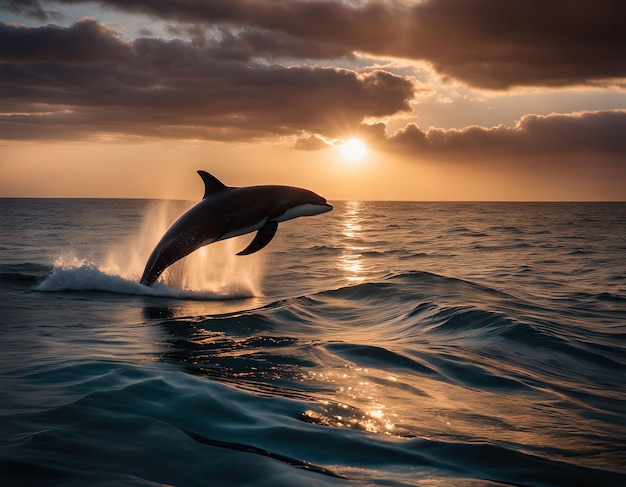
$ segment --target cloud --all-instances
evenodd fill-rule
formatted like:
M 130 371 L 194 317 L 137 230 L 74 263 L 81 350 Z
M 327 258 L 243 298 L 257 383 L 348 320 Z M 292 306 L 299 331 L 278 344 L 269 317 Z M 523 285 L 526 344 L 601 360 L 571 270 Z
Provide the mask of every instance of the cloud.
M 436 129 L 423 130 L 411 123 L 393 135 L 384 136 L 379 125 L 371 130 L 370 143 L 380 149 L 412 155 L 417 157 L 427 155 L 449 158 L 453 155 L 461 156 L 465 159 L 509 157 L 522 158 L 530 156 L 544 156 L 580 154 L 594 154 L 613 155 L 623 158 L 626 153 L 626 110 L 609 110 L 605 111 L 586 111 L 569 114 L 533 115 L 525 115 L 512 127 L 501 126 L 489 127 L 472 126 L 462 129 Z
M 0 119 L 1 133 L 8 138 L 71 138 L 91 133 L 118 133 L 164 137 L 201 138 L 225 140 L 307 132 L 322 134 L 334 132 L 337 122 L 347 126 L 357 126 L 368 117 L 383 117 L 412 110 L 411 102 L 418 88 L 411 79 L 378 70 L 359 72 L 344 69 L 300 66 L 292 67 L 241 62 L 220 54 L 220 45 L 199 47 L 189 42 L 142 38 L 129 42 L 122 39 L 112 30 L 92 19 L 83 19 L 68 28 L 49 26 L 37 28 L 0 24 L 0 75 L 3 85 L 0 94 L 4 114 Z
M 56 19 L 57 19 L 61 16 L 57 11 L 48 10 L 42 6 L 44 2 L 37 0 L 0 0 L 0 7 L 12 12 L 35 18 L 42 21 Z
M 293 59 L 291 60 L 355 59 L 354 54 L 340 47 L 329 43 L 310 41 L 298 38 L 285 33 L 250 27 L 233 28 L 225 26 L 220 26 L 206 29 L 197 24 L 187 25 L 168 26 L 168 32 L 179 37 L 185 36 L 191 39 L 192 44 L 199 46 L 206 47 L 216 59 L 230 59 L 245 62 L 257 59 L 266 60 Z
M 358 130 L 374 147 L 406 154 L 451 154 L 520 156 L 586 152 L 626 154 L 626 118 L 624 110 L 524 116 L 514 127 L 469 127 L 454 130 L 422 129 L 412 124 L 389 136 L 384 124 L 363 125 L 364 121 L 411 111 L 411 102 L 423 88 L 412 79 L 377 69 L 359 71 L 303 65 L 288 67 L 264 62 L 276 58 L 308 59 L 351 56 L 357 51 L 427 60 L 440 72 L 478 86 L 503 89 L 514 84 L 576 84 L 624 74 L 626 53 L 618 47 L 625 30 L 605 29 L 622 21 L 604 11 L 612 2 L 573 2 L 539 4 L 532 15 L 527 2 L 493 2 L 486 0 L 441 0 L 419 3 L 398 1 L 354 3 L 312 1 L 279 2 L 237 0 L 206 2 L 187 0 L 176 2 L 133 0 L 125 1 L 105 0 L 102 5 L 159 16 L 183 23 L 168 27 L 171 34 L 190 38 L 190 42 L 149 38 L 128 40 L 94 19 L 83 19 L 66 28 L 51 25 L 35 28 L 0 23 L 0 76 L 2 80 L 0 132 L 5 139 L 72 139 L 97 135 L 242 140 L 278 135 L 300 136 L 295 147 L 311 151 L 328 145 L 325 141 Z M 31 0 L 5 3 L 1 5 L 34 15 L 50 11 L 49 2 Z
M 63 28 L 52 25 L 36 28 L 28 28 L 0 23 L 0 61 L 4 63 L 51 63 L 56 62 L 66 64 L 92 64 L 97 52 L 97 61 L 101 63 L 110 62 L 129 62 L 129 44 L 118 37 L 113 30 L 92 19 L 83 19 L 68 28 Z
M 314 135 L 309 135 L 307 136 L 303 136 L 297 139 L 294 148 L 298 150 L 313 151 L 329 148 L 333 146 L 332 142 L 328 142 L 328 141 L 318 136 Z
M 288 67 L 250 62 L 249 55 L 234 56 L 224 52 L 229 44 L 222 37 L 213 43 L 208 36 L 203 42 L 141 38 L 131 42 L 120 37 L 116 32 L 93 19 L 83 19 L 66 28 L 51 25 L 37 28 L 0 24 L 0 75 L 2 79 L 0 131 L 4 139 L 72 139 L 98 135 L 135 136 L 221 140 L 245 140 L 276 135 L 303 135 L 296 144 L 298 149 L 313 150 L 329 145 L 325 141 L 350 131 L 370 140 L 370 144 L 383 150 L 404 153 L 439 155 L 455 153 L 479 157 L 490 155 L 521 156 L 586 152 L 626 154 L 626 110 L 523 116 L 515 126 L 479 127 L 475 126 L 452 130 L 432 128 L 426 131 L 411 123 L 393 135 L 387 135 L 384 123 L 364 125 L 364 120 L 387 117 L 411 110 L 411 101 L 421 89 L 411 79 L 380 70 L 358 72 L 344 69 L 307 66 Z
M 611 79 L 626 78 L 626 22 L 620 0 L 553 0 L 549 2 L 529 2 L 525 0 L 433 0 L 427 1 L 373 0 L 361 2 L 344 2 L 325 0 L 276 1 L 272 0 L 183 0 L 174 2 L 167 0 L 99 0 L 100 5 L 128 12 L 141 13 L 190 24 L 206 24 L 225 29 L 222 49 L 230 48 L 241 60 L 259 55 L 269 59 L 292 57 L 318 59 L 324 57 L 347 57 L 359 52 L 377 56 L 397 57 L 427 62 L 441 75 L 459 80 L 475 87 L 497 90 L 504 90 L 514 86 L 560 86 L 609 84 Z M 75 4 L 83 0 L 61 0 L 57 2 L 26 0 L 4 2 L 9 8 L 41 17 L 47 5 L 56 3 Z

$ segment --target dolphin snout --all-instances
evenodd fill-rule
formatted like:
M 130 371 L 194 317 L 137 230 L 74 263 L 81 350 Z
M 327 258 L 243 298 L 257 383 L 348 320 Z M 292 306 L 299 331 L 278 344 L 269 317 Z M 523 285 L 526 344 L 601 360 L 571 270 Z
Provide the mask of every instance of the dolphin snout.
M 321 213 L 323 213 L 331 211 L 333 208 L 333 206 L 325 202 L 324 203 L 316 205 L 322 207 L 321 209 Z

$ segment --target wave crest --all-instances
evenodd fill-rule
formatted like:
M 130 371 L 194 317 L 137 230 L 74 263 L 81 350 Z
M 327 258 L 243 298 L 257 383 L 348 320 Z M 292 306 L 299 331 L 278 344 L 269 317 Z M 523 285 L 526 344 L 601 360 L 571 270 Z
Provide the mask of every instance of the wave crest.
M 181 299 L 212 300 L 246 298 L 254 296 L 249 287 L 235 284 L 223 287 L 217 290 L 195 290 L 174 288 L 158 282 L 152 287 L 145 286 L 131 279 L 115 274 L 109 273 L 91 261 L 70 256 L 56 259 L 53 270 L 44 280 L 35 287 L 36 291 L 53 292 L 75 291 L 86 292 L 104 292 L 129 295 L 167 297 Z

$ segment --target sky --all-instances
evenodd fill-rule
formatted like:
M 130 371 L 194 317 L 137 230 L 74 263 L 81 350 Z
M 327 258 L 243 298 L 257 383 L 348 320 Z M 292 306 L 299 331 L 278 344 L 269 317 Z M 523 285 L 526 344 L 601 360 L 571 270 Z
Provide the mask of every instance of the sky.
M 350 0 L 340 1 L 316 0 L 0 0 L 0 197 L 98 197 L 199 199 L 204 192 L 196 169 L 209 171 L 228 185 L 281 184 L 306 187 L 332 200 L 579 201 L 626 200 L 626 21 L 621 0 Z M 344 143 L 359 139 L 361 153 L 350 153 Z

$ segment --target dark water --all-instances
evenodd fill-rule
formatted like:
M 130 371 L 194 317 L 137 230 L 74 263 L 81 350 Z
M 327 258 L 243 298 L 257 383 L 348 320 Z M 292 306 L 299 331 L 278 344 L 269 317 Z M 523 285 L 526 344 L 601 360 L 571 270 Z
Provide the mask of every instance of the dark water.
M 626 485 L 626 204 L 400 203 L 338 202 L 333 213 L 281 223 L 276 239 L 262 253 L 235 258 L 252 236 L 211 245 L 168 272 L 164 281 L 150 290 L 136 283 L 152 245 L 186 204 L 135 200 L 7 200 L 0 200 L 0 477 L 2 485 L 243 485 L 262 486 L 325 485 Z

